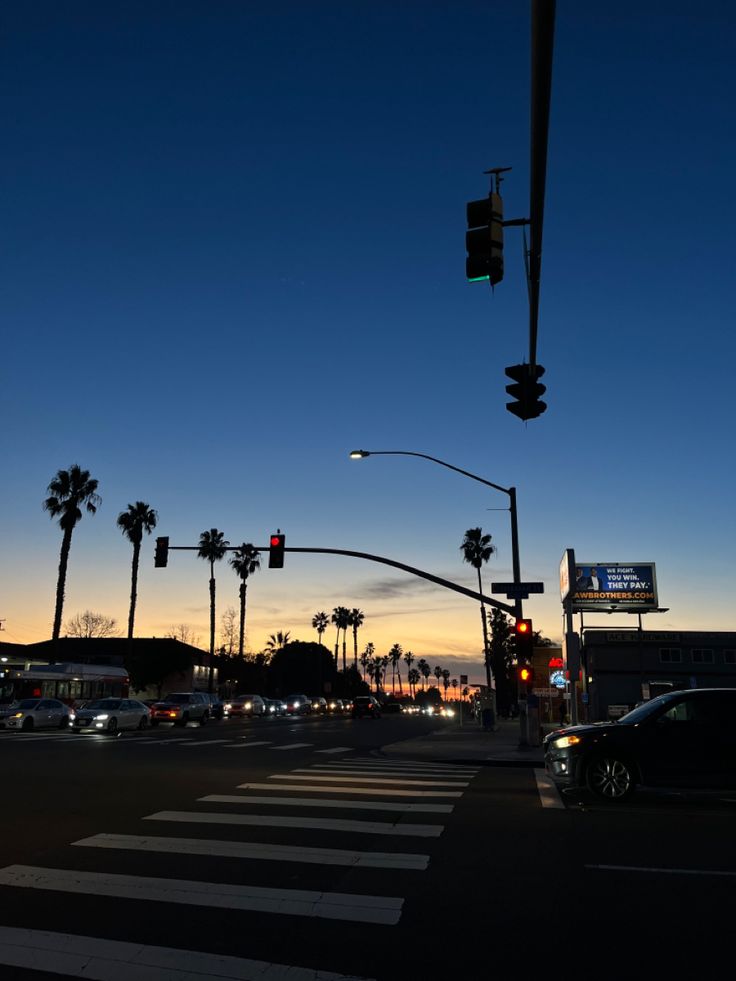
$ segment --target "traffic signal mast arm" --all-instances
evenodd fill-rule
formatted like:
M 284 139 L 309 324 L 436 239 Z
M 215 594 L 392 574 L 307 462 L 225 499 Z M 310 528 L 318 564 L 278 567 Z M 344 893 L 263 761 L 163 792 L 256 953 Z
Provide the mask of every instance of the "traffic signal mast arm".
M 401 562 L 372 554 L 350 550 L 330 548 L 319 548 L 297 547 L 287 546 L 283 551 L 307 553 L 343 555 L 377 562 L 397 568 L 469 597 L 477 601 L 482 602 L 513 616 L 515 612 L 515 607 L 467 588 Z M 199 546 L 169 546 L 169 550 L 188 550 L 197 551 Z M 256 550 L 265 553 L 269 551 L 269 546 L 260 547 L 256 546 Z M 235 551 L 236 549 L 232 547 L 226 551 Z

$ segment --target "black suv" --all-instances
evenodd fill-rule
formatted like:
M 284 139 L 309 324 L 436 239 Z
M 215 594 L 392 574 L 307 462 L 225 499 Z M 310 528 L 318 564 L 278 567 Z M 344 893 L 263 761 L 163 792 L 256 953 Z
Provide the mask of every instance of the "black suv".
M 372 696 L 358 696 L 353 701 L 352 718 L 359 718 L 363 717 L 376 718 L 380 718 L 381 712 L 381 708 L 379 702 Z
M 736 787 L 736 689 L 695 689 L 669 693 L 642 704 L 615 722 L 570 727 L 550 733 L 544 740 L 546 771 L 553 781 L 562 786 L 585 786 L 596 795 L 611 801 L 620 801 L 629 796 L 637 784 L 698 789 L 723 789 Z

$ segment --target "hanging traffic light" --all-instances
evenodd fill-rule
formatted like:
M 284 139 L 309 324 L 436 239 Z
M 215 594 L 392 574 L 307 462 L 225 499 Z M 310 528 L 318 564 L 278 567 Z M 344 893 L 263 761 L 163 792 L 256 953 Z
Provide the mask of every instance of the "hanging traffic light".
M 517 678 L 520 686 L 523 686 L 525 689 L 533 686 L 534 678 L 532 667 L 528 664 L 523 664 L 518 666 L 517 671 Z
M 278 531 L 270 536 L 269 553 L 269 568 L 283 568 L 284 562 L 285 535 Z
M 466 206 L 467 221 L 466 242 L 466 277 L 469 282 L 488 281 L 493 286 L 502 281 L 504 272 L 503 255 L 503 202 L 499 193 L 491 193 L 488 198 L 470 202 Z
M 169 537 L 165 536 L 157 537 L 156 541 L 154 562 L 155 568 L 163 568 L 167 566 L 169 545 Z
M 546 387 L 537 380 L 545 373 L 545 369 L 540 365 L 519 364 L 507 367 L 504 372 L 515 383 L 506 386 L 506 392 L 517 401 L 510 403 L 506 403 L 507 410 L 525 421 L 537 417 L 546 411 L 547 404 L 539 398 L 545 393 Z
M 534 639 L 533 628 L 531 619 L 517 619 L 515 626 L 515 649 L 517 661 L 521 664 L 525 663 L 530 664 L 533 658 Z

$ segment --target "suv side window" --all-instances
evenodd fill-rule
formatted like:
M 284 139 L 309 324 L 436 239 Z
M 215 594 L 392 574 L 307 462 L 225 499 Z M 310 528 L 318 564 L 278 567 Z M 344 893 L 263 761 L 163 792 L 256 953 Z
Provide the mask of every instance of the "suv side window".
M 686 700 L 676 703 L 660 717 L 668 722 L 675 722 L 679 723 L 686 722 L 691 722 L 693 719 L 693 700 Z
M 693 701 L 693 716 L 696 724 L 713 728 L 723 729 L 732 724 L 730 720 L 736 708 L 736 698 L 731 698 L 727 695 L 722 693 L 708 693 L 698 698 Z

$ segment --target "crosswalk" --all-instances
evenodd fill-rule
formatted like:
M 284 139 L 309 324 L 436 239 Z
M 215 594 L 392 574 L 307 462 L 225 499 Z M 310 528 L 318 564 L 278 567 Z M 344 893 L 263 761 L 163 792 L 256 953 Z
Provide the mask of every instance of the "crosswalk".
M 0 900 L 6 888 L 32 897 L 34 893 L 93 898 L 97 905 L 132 900 L 155 909 L 163 906 L 180 912 L 162 917 L 169 931 L 159 938 L 165 946 L 96 936 L 82 932 L 65 933 L 31 913 L 28 928 L 0 924 L 0 965 L 30 968 L 71 977 L 95 978 L 99 981 L 178 981 L 228 979 L 268 981 L 378 981 L 354 972 L 361 962 L 347 963 L 360 952 L 325 941 L 309 959 L 319 956 L 333 963 L 288 964 L 191 949 L 187 939 L 199 935 L 196 924 L 206 908 L 247 917 L 239 929 L 248 934 L 248 916 L 278 919 L 274 931 L 283 936 L 293 929 L 290 918 L 308 918 L 314 932 L 322 920 L 391 929 L 399 925 L 405 910 L 406 876 L 424 876 L 431 867 L 433 843 L 442 836 L 458 801 L 470 788 L 478 768 L 355 755 L 348 760 L 334 758 L 271 774 L 259 783 L 241 782 L 230 792 L 197 797 L 187 809 L 158 810 L 142 816 L 141 833 L 120 834 L 111 826 L 68 844 L 57 867 L 18 864 L 0 868 Z M 281 749 L 305 748 L 311 744 L 285 744 Z M 348 891 L 339 887 L 349 871 Z M 267 869 L 284 869 L 268 879 Z M 252 954 L 253 946 L 243 946 L 242 953 Z
M 314 752 L 325 755 L 334 755 L 352 752 L 352 747 L 338 746 L 317 749 L 317 744 L 309 742 L 293 742 L 281 743 L 266 739 L 253 739 L 248 736 L 225 738 L 202 737 L 193 734 L 176 737 L 147 736 L 134 732 L 120 734 L 116 737 L 98 734 L 73 734 L 65 732 L 56 732 L 47 734 L 27 733 L 19 733 L 6 736 L 0 740 L 0 746 L 13 747 L 26 747 L 41 744 L 59 746 L 71 746 L 141 748 L 151 749 L 172 746 L 188 749 L 204 749 L 218 746 L 224 749 L 245 749 L 268 746 L 270 750 L 279 752 L 313 748 Z

